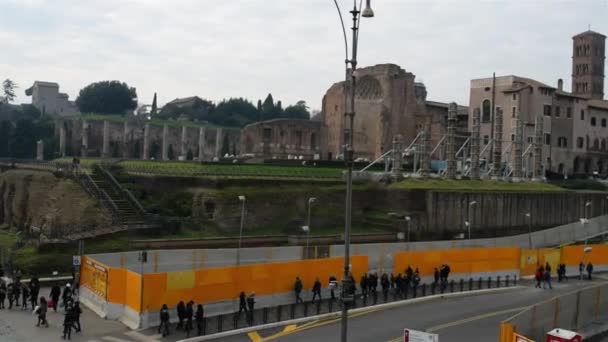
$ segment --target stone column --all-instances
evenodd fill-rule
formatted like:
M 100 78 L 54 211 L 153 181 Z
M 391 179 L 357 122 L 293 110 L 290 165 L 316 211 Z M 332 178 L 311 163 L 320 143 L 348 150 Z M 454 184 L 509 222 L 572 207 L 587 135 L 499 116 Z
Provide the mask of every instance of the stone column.
M 223 139 L 223 129 L 221 128 L 217 128 L 216 133 L 215 155 L 217 158 L 221 158 L 221 151 Z
M 398 134 L 393 137 L 392 160 L 393 160 L 392 167 L 392 177 L 397 180 L 402 178 L 402 154 L 403 150 L 402 143 L 402 136 Z
M 428 123 L 423 124 L 423 130 L 421 135 L 420 154 L 420 175 L 424 177 L 428 176 L 430 171 L 429 149 L 430 139 L 430 128 Z
M 144 127 L 143 149 L 142 159 L 145 160 L 149 160 L 149 142 L 150 128 L 150 124 L 146 123 Z
M 495 112 L 495 123 L 494 146 L 493 167 L 492 174 L 493 178 L 498 178 L 500 175 L 502 164 L 502 151 L 503 129 L 503 112 L 501 108 L 497 108 Z
M 81 156 L 82 158 L 86 158 L 88 153 L 89 143 L 89 124 L 87 120 L 83 120 L 82 125 L 82 137 Z
M 181 155 L 185 160 L 187 153 L 187 128 L 186 126 L 182 126 L 181 134 L 180 151 Z
M 38 140 L 37 143 L 37 150 L 36 159 L 40 161 L 43 160 L 44 160 L 44 144 L 42 140 Z
M 479 180 L 480 178 L 479 160 L 480 154 L 480 108 L 475 108 L 473 112 L 473 120 L 472 131 L 470 139 L 471 155 L 470 174 L 470 178 L 475 180 Z
M 128 148 L 128 138 L 129 130 L 128 121 L 125 120 L 123 128 L 123 142 L 122 140 L 123 146 L 122 145 L 123 151 L 122 152 L 123 158 L 128 159 L 130 155 Z
M 65 123 L 62 121 L 58 121 L 59 127 L 59 151 L 60 157 L 65 157 L 66 155 L 66 132 Z
M 102 157 L 105 158 L 109 158 L 110 156 L 110 130 L 109 121 L 105 120 L 103 122 L 103 138 Z
M 448 111 L 447 141 L 446 149 L 447 169 L 447 175 L 446 175 L 448 179 L 456 179 L 456 171 L 455 148 L 455 129 L 457 118 L 457 104 L 453 102 L 449 104 Z
M 199 161 L 203 161 L 204 157 L 205 139 L 205 127 L 200 127 L 199 129 L 199 133 L 198 150 L 199 148 L 198 155 L 198 159 Z
M 168 152 L 168 125 L 166 124 L 163 125 L 162 142 L 162 160 L 167 160 L 169 159 Z
M 535 120 L 535 125 L 534 148 L 534 167 L 533 180 L 538 181 L 542 180 L 543 176 L 543 167 L 542 169 L 543 159 L 542 153 L 543 145 L 543 116 L 537 116 Z
M 514 157 L 513 162 L 513 180 L 520 180 L 523 176 L 522 167 L 523 169 L 523 122 L 521 119 L 521 112 L 518 111 L 515 121 L 515 127 L 516 129 L 515 134 L 515 138 L 513 144 Z

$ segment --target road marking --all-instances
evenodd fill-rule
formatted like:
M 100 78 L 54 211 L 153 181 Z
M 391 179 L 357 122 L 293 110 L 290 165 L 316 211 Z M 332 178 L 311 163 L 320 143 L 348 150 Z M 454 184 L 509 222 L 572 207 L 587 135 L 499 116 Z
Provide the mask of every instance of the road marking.
M 116 342 L 131 342 L 133 341 L 127 340 L 126 340 L 110 336 L 105 336 L 101 338 L 101 339 L 105 341 Z
M 283 332 L 290 332 L 296 329 L 297 327 L 297 325 L 295 324 L 291 324 L 293 325 L 288 325 L 284 328 Z
M 258 333 L 254 331 L 255 332 L 250 332 L 249 331 L 248 336 L 252 342 L 262 342 L 264 340 Z
M 158 334 L 151 336 L 145 335 L 137 331 L 129 331 L 124 334 L 138 341 L 143 342 L 151 342 L 158 341 L 158 339 L 163 335 Z
M 471 322 L 505 314 L 522 311 L 529 308 L 529 306 L 525 306 L 523 307 L 515 308 L 497 311 L 484 314 L 468 318 L 439 325 L 425 329 L 426 332 L 433 333 L 437 332 L 437 331 Z M 389 342 L 396 342 L 401 341 L 403 337 L 402 336 L 389 340 Z

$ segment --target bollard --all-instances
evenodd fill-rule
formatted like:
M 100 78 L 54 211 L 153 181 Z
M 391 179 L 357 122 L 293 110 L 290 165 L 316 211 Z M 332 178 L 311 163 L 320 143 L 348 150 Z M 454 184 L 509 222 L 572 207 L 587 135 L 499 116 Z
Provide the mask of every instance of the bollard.
M 490 277 L 488 277 L 487 286 L 487 287 L 489 290 L 492 286 L 492 278 Z
M 482 289 L 482 283 L 483 281 L 481 277 L 480 277 L 478 281 L 478 289 Z
M 304 317 L 307 317 L 308 315 L 308 302 L 304 302 Z
M 454 282 L 453 278 L 450 282 L 450 292 L 453 293 L 454 291 Z
M 237 329 L 238 328 L 238 324 L 239 316 L 235 313 L 233 316 L 233 329 Z M 246 319 L 249 320 L 248 318 L 249 314 L 249 311 L 247 311 L 246 314 Z
M 436 282 L 433 282 L 431 286 L 431 294 L 434 295 L 435 295 L 436 289 Z
M 328 308 L 329 312 L 333 312 L 333 302 L 335 301 L 331 300 L 330 300 L 328 304 Z
M 202 328 L 202 335 L 206 335 L 207 319 L 207 317 L 203 317 Z
M 427 285 L 425 282 L 422 286 L 422 297 L 425 297 L 426 295 L 426 289 Z
M 468 287 L 469 287 L 469 291 L 472 291 L 473 289 L 473 279 L 471 278 L 469 278 Z
M 517 286 L 517 282 L 518 278 L 517 280 L 517 275 L 514 275 L 513 279 L 514 283 L 514 286 Z
M 322 304 L 321 300 L 319 300 L 316 305 L 316 313 L 318 316 L 321 312 L 321 304 Z
M 295 317 L 295 306 L 296 305 L 292 304 L 290 306 L 290 315 L 291 319 L 294 319 Z
M 263 309 L 263 322 L 265 325 L 268 321 L 268 308 L 266 307 L 264 308 Z
M 218 325 L 218 332 L 222 332 L 223 324 L 223 319 L 222 315 L 215 316 L 218 318 L 217 327 Z
M 496 285 L 497 288 L 500 288 L 501 277 L 499 276 L 497 276 Z
M 280 322 L 282 317 L 281 318 L 282 314 L 282 307 L 284 306 L 280 305 L 277 308 L 277 321 Z
M 412 288 L 412 292 L 413 298 L 416 298 L 417 296 L 417 286 L 415 286 Z
M 509 283 L 510 277 L 509 275 L 506 275 L 505 284 L 506 287 L 509 287 Z
M 249 326 L 253 326 L 254 324 L 254 313 L 255 312 L 251 311 L 249 313 Z
M 464 280 L 465 279 L 461 278 L 459 284 L 460 288 L 460 292 L 463 292 L 464 290 Z
M 362 298 L 362 302 L 364 307 L 367 306 L 367 296 L 363 296 Z

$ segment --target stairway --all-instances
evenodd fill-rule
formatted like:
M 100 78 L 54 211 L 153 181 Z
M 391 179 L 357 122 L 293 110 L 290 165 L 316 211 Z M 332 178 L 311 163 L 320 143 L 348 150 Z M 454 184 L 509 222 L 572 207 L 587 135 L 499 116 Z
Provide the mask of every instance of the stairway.
M 94 167 L 90 176 L 91 179 L 96 186 L 107 194 L 115 209 L 116 223 L 123 225 L 139 225 L 145 223 L 145 213 L 133 203 L 124 189 L 113 180 L 110 175 L 106 174 L 106 171 L 100 167 Z

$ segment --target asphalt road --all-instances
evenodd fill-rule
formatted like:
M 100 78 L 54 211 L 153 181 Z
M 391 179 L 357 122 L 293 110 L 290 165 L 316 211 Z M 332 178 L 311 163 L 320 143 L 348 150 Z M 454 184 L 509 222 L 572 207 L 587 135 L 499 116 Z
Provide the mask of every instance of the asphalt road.
M 554 290 L 537 289 L 532 286 L 509 292 L 440 300 L 378 311 L 371 310 L 365 313 L 355 314 L 349 320 L 349 333 L 348 340 L 352 342 L 365 341 L 401 341 L 404 328 L 438 333 L 442 342 L 497 341 L 500 322 L 520 311 L 527 306 L 573 290 L 590 283 L 572 280 L 567 283 L 554 283 Z M 313 322 L 289 327 L 284 330 L 261 331 L 244 335 L 233 336 L 217 340 L 224 342 L 268 341 L 270 340 L 296 342 L 323 341 L 340 341 L 340 319 L 333 320 Z

